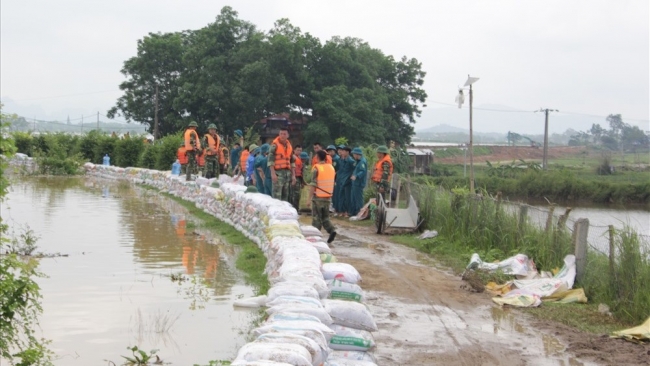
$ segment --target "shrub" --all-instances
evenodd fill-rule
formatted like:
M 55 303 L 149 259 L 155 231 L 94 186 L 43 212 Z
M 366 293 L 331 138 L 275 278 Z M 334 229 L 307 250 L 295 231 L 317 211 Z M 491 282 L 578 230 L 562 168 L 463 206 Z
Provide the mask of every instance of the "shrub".
M 144 144 L 142 140 L 136 137 L 132 138 L 128 138 L 120 139 L 116 142 L 114 152 L 114 164 L 121 167 L 133 167 L 137 166 L 140 159 L 140 156 L 144 149 Z

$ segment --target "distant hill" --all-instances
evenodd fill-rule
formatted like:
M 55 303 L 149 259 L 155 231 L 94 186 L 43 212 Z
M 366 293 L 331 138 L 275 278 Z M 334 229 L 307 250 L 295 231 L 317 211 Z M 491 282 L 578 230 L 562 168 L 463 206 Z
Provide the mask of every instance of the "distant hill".
M 429 133 L 468 133 L 468 129 L 466 129 L 460 128 L 445 124 L 442 124 L 431 127 L 422 129 L 415 130 L 416 134 Z

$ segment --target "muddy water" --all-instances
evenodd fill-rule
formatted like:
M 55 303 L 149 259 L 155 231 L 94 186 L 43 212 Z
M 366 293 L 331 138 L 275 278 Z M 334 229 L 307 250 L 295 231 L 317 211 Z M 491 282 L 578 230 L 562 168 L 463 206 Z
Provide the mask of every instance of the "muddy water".
M 57 355 L 56 365 L 100 365 L 109 360 L 121 365 L 121 355 L 130 355 L 125 347 L 137 345 L 145 350 L 159 349 L 158 355 L 166 362 L 176 365 L 207 364 L 209 360 L 232 359 L 239 347 L 245 343 L 245 336 L 256 315 L 250 312 L 239 312 L 233 309 L 232 302 L 239 297 L 252 295 L 252 290 L 244 285 L 240 275 L 234 268 L 234 248 L 216 238 L 208 238 L 194 234 L 183 209 L 171 201 L 127 186 L 80 178 L 70 179 L 26 179 L 13 184 L 7 205 L 3 205 L 2 217 L 12 226 L 27 224 L 40 238 L 38 242 L 39 250 L 48 253 L 61 253 L 69 256 L 41 260 L 40 270 L 49 277 L 38 280 L 42 290 L 44 312 L 41 321 L 43 336 L 52 341 L 51 348 Z M 181 277 L 182 281 L 172 281 L 171 274 Z

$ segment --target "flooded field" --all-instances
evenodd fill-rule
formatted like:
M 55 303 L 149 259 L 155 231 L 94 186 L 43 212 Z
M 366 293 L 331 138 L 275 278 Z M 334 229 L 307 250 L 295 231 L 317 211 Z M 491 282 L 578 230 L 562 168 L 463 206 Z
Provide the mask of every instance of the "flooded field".
M 195 234 L 193 223 L 186 221 L 186 211 L 172 201 L 127 185 L 82 178 L 35 178 L 13 182 L 8 202 L 2 206 L 2 216 L 18 235 L 20 226 L 27 225 L 39 237 L 37 250 L 48 254 L 60 253 L 68 256 L 41 259 L 40 270 L 48 277 L 39 279 L 43 297 L 42 336 L 52 341 L 51 348 L 57 355 L 55 365 L 105 365 L 109 360 L 121 365 L 123 356 L 131 355 L 126 346 L 137 346 L 145 350 L 159 349 L 158 354 L 166 364 L 181 365 L 208 364 L 209 360 L 232 359 L 245 339 L 251 324 L 259 318 L 256 312 L 234 310 L 232 304 L 236 298 L 253 295 L 252 289 L 244 284 L 241 275 L 234 268 L 235 248 L 216 237 Z

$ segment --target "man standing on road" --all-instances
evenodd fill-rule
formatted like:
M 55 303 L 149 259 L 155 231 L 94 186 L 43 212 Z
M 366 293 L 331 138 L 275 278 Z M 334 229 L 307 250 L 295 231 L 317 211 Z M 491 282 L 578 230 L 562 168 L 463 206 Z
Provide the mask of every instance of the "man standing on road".
M 355 147 L 351 152 L 356 162 L 352 176 L 350 178 L 351 182 L 350 199 L 348 210 L 349 217 L 356 216 L 363 206 L 364 204 L 364 198 L 363 191 L 366 185 L 367 177 L 367 160 L 363 156 L 363 152 L 359 147 Z
M 204 137 L 203 143 L 203 147 L 206 153 L 205 160 L 205 178 L 218 178 L 219 172 L 218 158 L 220 153 L 220 149 L 221 141 L 216 129 L 216 125 L 211 123 L 208 127 L 208 133 Z
M 251 144 L 248 150 L 251 152 L 247 156 L 247 160 L 243 165 L 244 173 L 249 186 L 251 185 L 256 186 L 257 182 L 255 178 L 255 173 L 254 175 L 255 170 L 254 165 L 256 157 L 260 150 L 256 144 Z M 262 193 L 264 192 L 259 192 Z
M 197 156 L 202 153 L 200 146 L 200 140 L 196 130 L 198 126 L 197 122 L 191 121 L 188 126 L 184 133 L 184 141 L 186 153 L 188 160 L 186 171 L 186 181 L 192 181 L 192 174 L 198 174 L 197 160 Z
M 287 127 L 280 128 L 279 136 L 274 139 L 271 145 L 268 157 L 268 164 L 272 181 L 272 197 L 284 201 L 289 202 L 289 192 L 290 186 L 295 184 L 295 158 L 291 144 L 288 139 L 289 135 Z
M 338 146 L 339 154 L 338 169 L 336 173 L 336 187 L 335 191 L 338 195 L 337 200 L 337 205 L 334 210 L 344 217 L 348 216 L 348 212 L 351 190 L 351 181 L 350 179 L 355 167 L 355 160 L 350 155 L 351 149 L 344 145 Z
M 238 168 L 239 164 L 239 159 L 242 151 L 240 143 L 236 142 L 231 150 L 230 155 L 230 164 L 232 177 L 236 175 L 236 169 Z
M 302 145 L 297 145 L 294 149 L 295 168 L 296 184 L 291 186 L 291 202 L 294 207 L 298 212 L 299 208 L 299 202 L 300 198 L 301 190 L 304 184 L 303 173 L 303 162 L 301 158 L 302 150 Z
M 378 195 L 385 201 L 386 193 L 390 194 L 390 184 L 392 177 L 393 169 L 393 165 L 388 147 L 383 145 L 378 147 L 376 153 L 378 161 L 375 165 L 371 179 L 375 184 Z
M 323 226 L 329 234 L 327 243 L 331 243 L 337 235 L 336 231 L 329 218 L 329 214 L 330 200 L 333 194 L 335 176 L 335 172 L 332 165 L 326 163 L 326 152 L 321 150 L 317 154 L 318 163 L 312 167 L 312 183 L 310 183 L 310 201 L 307 202 L 307 207 L 312 209 L 312 225 L 320 230 Z
M 259 193 L 263 193 L 272 196 L 272 188 L 273 184 L 270 175 L 270 169 L 268 165 L 268 155 L 270 146 L 265 143 L 259 148 L 260 152 L 255 159 L 254 168 L 255 166 L 255 175 L 257 183 L 256 186 Z

